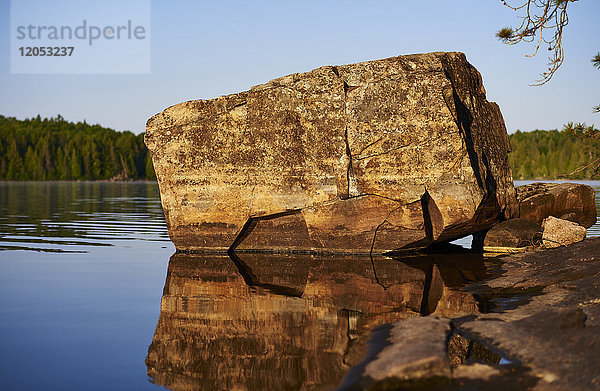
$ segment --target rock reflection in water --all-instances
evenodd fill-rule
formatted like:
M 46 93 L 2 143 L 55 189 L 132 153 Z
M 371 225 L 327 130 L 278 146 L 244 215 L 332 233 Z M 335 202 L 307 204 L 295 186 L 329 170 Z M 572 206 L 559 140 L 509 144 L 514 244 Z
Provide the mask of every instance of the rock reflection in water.
M 444 255 L 439 267 L 434 256 L 418 256 L 402 261 L 385 258 L 290 255 L 243 254 L 229 256 L 175 253 L 170 259 L 157 327 L 146 361 L 149 375 L 154 383 L 176 390 L 269 390 L 336 389 L 348 369 L 362 360 L 371 331 L 376 326 L 419 315 L 460 316 L 477 312 L 476 302 L 472 295 L 455 289 L 460 286 L 481 279 L 484 268 L 482 259 L 464 259 L 471 255 L 460 255 L 461 263 L 451 262 L 451 256 Z

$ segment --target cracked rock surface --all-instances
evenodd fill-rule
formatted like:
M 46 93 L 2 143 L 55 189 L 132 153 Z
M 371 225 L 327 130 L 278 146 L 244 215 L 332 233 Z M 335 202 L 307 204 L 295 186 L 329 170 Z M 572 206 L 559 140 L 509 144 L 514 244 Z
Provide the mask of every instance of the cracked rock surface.
M 208 100 L 195 100 L 172 106 L 148 120 L 145 141 L 152 155 L 170 236 L 178 250 L 206 251 L 249 250 L 354 253 L 375 253 L 424 247 L 432 243 L 455 239 L 491 227 L 496 221 L 516 217 L 518 210 L 507 153 L 510 149 L 508 136 L 498 105 L 487 101 L 480 75 L 463 54 L 438 52 L 397 57 L 342 66 L 325 66 L 306 73 L 288 75 L 252 88 L 248 91 Z

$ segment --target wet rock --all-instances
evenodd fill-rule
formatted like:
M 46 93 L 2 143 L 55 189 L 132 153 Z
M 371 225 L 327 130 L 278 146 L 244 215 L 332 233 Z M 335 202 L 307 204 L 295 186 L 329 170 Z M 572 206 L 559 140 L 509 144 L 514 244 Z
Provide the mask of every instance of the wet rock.
M 461 368 L 462 365 L 471 362 L 477 362 L 491 364 L 499 364 L 501 357 L 500 355 L 492 352 L 479 342 L 467 339 L 457 334 L 453 334 L 448 341 L 447 354 L 452 368 Z
M 491 228 L 485 235 L 483 250 L 487 251 L 500 252 L 513 250 L 529 246 L 537 245 L 541 243 L 542 227 L 538 224 L 530 220 L 519 218 L 515 218 L 500 223 Z
M 467 339 L 457 334 L 450 335 L 452 320 L 429 317 L 407 319 L 376 329 L 373 333 L 370 341 L 371 349 L 369 354 L 362 363 L 350 369 L 339 390 L 515 390 L 528 389 L 537 383 L 538 379 L 530 373 L 528 369 L 509 363 L 500 365 L 501 356 L 475 340 Z
M 170 236 L 178 250 L 211 251 L 242 250 L 365 253 L 421 248 L 435 242 L 443 242 L 489 228 L 498 221 L 516 216 L 518 211 L 508 158 L 510 147 L 504 123 L 498 105 L 487 101 L 480 75 L 462 53 L 428 53 L 340 66 L 325 66 L 306 73 L 289 75 L 252 88 L 248 91 L 208 100 L 190 101 L 173 106 L 149 119 L 145 139 L 153 159 Z
M 450 329 L 450 320 L 433 317 L 423 317 L 410 319 L 395 323 L 388 328 L 381 328 L 375 331 L 369 344 L 377 346 L 377 353 L 370 356 L 360 365 L 349 372 L 339 390 L 388 390 L 403 389 L 415 385 L 432 387 L 446 383 L 451 375 L 450 365 L 446 351 L 446 343 Z
M 479 363 L 475 363 L 470 365 L 462 365 L 456 369 L 453 373 L 453 377 L 459 379 L 478 380 L 482 381 L 486 381 L 493 380 L 493 378 L 501 376 L 501 373 L 499 369 L 489 365 Z
M 584 239 L 587 233 L 587 230 L 579 224 L 569 221 L 560 219 L 550 216 L 545 219 L 542 224 L 543 230 L 543 234 L 542 238 L 544 247 L 551 248 L 553 247 L 566 246 L 570 244 L 578 242 Z
M 595 192 L 592 187 L 583 184 L 569 183 L 535 183 L 517 187 L 517 198 L 519 205 L 519 217 L 531 220 L 541 224 L 544 219 L 550 216 L 561 218 L 566 217 L 567 220 L 576 222 L 587 229 L 596 223 Z

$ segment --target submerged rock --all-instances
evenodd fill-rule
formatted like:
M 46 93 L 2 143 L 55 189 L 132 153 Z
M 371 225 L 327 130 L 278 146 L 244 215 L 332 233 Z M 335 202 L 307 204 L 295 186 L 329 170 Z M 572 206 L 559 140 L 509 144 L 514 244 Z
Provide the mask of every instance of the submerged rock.
M 542 238 L 544 247 L 550 248 L 563 246 L 582 241 L 585 237 L 587 233 L 587 230 L 579 224 L 569 221 L 560 219 L 550 216 L 545 219 L 542 224 L 543 228 L 543 234 Z
M 173 106 L 149 119 L 145 139 L 153 159 L 170 236 L 178 250 L 214 251 L 239 250 L 299 251 L 366 253 L 417 248 L 465 236 L 491 227 L 495 222 L 516 216 L 518 211 L 508 158 L 509 141 L 500 111 L 496 103 L 487 102 L 480 75 L 462 53 L 440 53 L 403 56 L 343 66 L 325 66 L 306 73 L 289 75 L 252 88 L 248 91 L 208 100 L 190 101 Z
M 544 219 L 550 216 L 560 218 L 579 223 L 583 227 L 588 228 L 596 223 L 595 191 L 592 187 L 583 184 L 569 183 L 534 183 L 517 187 L 517 197 L 519 205 L 519 217 L 531 220 L 541 224 Z

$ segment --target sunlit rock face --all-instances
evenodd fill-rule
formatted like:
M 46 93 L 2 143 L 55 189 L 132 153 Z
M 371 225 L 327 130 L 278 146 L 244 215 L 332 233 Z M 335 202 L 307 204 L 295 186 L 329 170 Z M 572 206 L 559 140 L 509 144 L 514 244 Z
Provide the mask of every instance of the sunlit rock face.
M 224 251 L 232 247 L 249 250 L 334 252 L 339 253 L 376 253 L 425 247 L 430 244 L 457 238 L 491 227 L 496 221 L 517 216 L 517 207 L 508 158 L 510 144 L 498 105 L 487 101 L 480 74 L 468 63 L 464 54 L 439 52 L 397 57 L 342 66 L 325 66 L 306 73 L 292 74 L 252 88 L 248 91 L 208 100 L 191 101 L 172 106 L 148 120 L 145 141 L 152 155 L 170 236 L 178 250 Z
M 476 313 L 476 301 L 471 295 L 452 288 L 456 284 L 474 281 L 482 277 L 454 267 L 442 269 L 423 257 L 410 258 L 415 267 L 391 259 L 362 257 L 323 257 L 244 254 L 232 258 L 217 255 L 175 254 L 171 258 L 161 304 L 161 312 L 154 337 L 147 356 L 148 374 L 156 384 L 179 390 L 336 389 L 349 368 L 362 361 L 372 328 L 402 319 L 433 313 L 450 314 L 453 307 L 459 315 Z M 480 264 L 474 260 L 476 274 Z
M 541 183 L 536 183 L 520 186 L 516 189 L 519 206 L 520 218 L 530 220 L 542 225 L 543 220 L 550 216 L 575 222 L 586 228 L 590 227 L 596 223 L 597 214 L 595 200 L 595 191 L 591 186 L 583 184 L 571 183 Z

